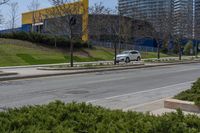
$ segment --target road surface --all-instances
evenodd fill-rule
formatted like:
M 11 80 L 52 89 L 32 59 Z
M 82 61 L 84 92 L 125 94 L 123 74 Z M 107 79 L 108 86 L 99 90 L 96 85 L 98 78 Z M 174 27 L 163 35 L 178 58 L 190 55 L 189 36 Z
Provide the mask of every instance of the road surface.
M 0 82 L 0 109 L 4 109 L 10 107 L 17 107 L 25 105 L 44 104 L 56 100 L 60 100 L 66 102 L 70 102 L 74 101 L 79 102 L 85 102 L 110 108 L 115 109 L 126 109 L 138 105 L 168 97 L 172 96 L 183 90 L 185 90 L 191 86 L 191 83 L 195 81 L 200 75 L 200 64 L 189 64 L 185 65 L 180 65 L 161 67 L 149 68 L 130 70 L 121 71 L 105 72 L 85 74 L 66 76 L 60 76 L 54 77 L 33 79 L 12 81 Z

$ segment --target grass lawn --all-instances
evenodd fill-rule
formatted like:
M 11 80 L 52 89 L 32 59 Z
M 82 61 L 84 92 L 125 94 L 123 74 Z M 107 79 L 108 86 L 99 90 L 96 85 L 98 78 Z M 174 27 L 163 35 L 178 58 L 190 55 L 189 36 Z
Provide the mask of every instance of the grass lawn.
M 7 66 L 24 65 L 28 65 L 41 64 L 52 63 L 56 63 L 65 62 L 65 55 L 59 52 L 49 49 L 42 49 L 35 47 L 35 48 L 27 46 L 18 45 L 6 44 L 2 44 L 4 45 L 0 45 L 0 66 Z
M 30 65 L 45 64 L 64 63 L 68 63 L 70 60 L 69 52 L 63 50 L 59 50 L 55 48 L 49 48 L 39 45 L 25 41 L 16 40 L 10 39 L 0 39 L 0 66 L 11 66 Z M 81 49 L 77 51 L 74 52 L 74 61 L 77 62 L 85 62 L 96 61 L 113 60 L 114 55 L 114 51 L 115 50 L 106 48 L 100 47 L 95 47 L 91 49 Z M 153 52 L 142 52 L 142 58 L 156 58 L 157 54 Z M 161 57 L 166 57 L 169 55 L 161 54 Z
M 62 63 L 66 63 L 70 61 L 70 59 L 69 52 L 63 50 L 59 50 L 55 48 L 50 48 L 44 47 L 39 45 L 24 41 L 9 39 L 1 39 L 0 42 L 0 66 L 13 66 L 26 65 L 47 64 Z M 98 48 L 88 49 L 81 49 L 77 51 L 74 52 L 74 61 L 77 62 L 97 61 L 100 60 L 112 60 L 113 56 L 114 56 L 110 49 L 101 48 L 97 47 Z
M 142 58 L 146 59 L 151 58 L 157 58 L 157 53 L 155 52 L 142 52 L 141 54 Z M 162 58 L 163 57 L 169 57 L 171 56 L 166 54 L 160 53 L 160 57 Z

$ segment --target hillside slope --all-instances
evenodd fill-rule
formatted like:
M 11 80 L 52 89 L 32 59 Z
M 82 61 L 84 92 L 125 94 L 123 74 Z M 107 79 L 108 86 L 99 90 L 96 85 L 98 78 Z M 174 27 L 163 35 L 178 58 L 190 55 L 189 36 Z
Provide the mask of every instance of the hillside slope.
M 0 66 L 10 66 L 27 65 L 46 64 L 61 63 L 65 63 L 69 62 L 70 57 L 69 56 L 69 51 L 62 50 L 55 48 L 50 48 L 46 47 L 36 44 L 25 41 L 16 40 L 10 39 L 0 39 Z M 78 62 L 85 61 L 109 60 L 112 60 L 113 56 L 113 53 L 111 49 L 108 49 L 97 47 L 90 49 L 84 49 L 76 50 L 74 54 L 74 60 Z
M 4 39 L 0 38 L 0 67 L 5 66 L 14 66 L 27 65 L 48 64 L 63 63 L 67 63 L 70 61 L 69 50 L 66 49 L 66 50 L 55 48 L 44 47 L 44 45 L 37 44 L 25 41 L 10 39 Z M 77 62 L 83 62 L 113 60 L 114 54 L 114 50 L 112 49 L 100 47 L 94 47 L 90 49 L 86 48 L 77 50 L 74 51 L 74 61 Z M 142 52 L 142 58 L 155 58 L 157 57 L 157 53 L 153 52 Z M 161 54 L 161 57 L 166 57 L 169 56 L 165 54 Z

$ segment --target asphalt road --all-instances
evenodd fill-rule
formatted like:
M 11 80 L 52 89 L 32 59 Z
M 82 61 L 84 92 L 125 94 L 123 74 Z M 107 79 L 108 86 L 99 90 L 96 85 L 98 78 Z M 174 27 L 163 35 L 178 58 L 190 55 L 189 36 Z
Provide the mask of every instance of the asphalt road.
M 140 69 L 120 71 L 107 72 L 84 74 L 68 76 L 60 76 L 47 78 L 43 78 L 24 80 L 0 82 L 0 110 L 9 107 L 17 107 L 25 105 L 44 104 L 56 100 L 61 100 L 67 102 L 75 101 L 78 102 L 85 102 L 110 108 L 119 109 L 124 109 L 129 108 L 132 106 L 138 105 L 160 99 L 173 96 L 179 92 L 186 89 L 190 87 L 192 82 L 194 82 L 200 75 L 200 64 L 189 64 L 185 65 L 181 65 L 162 67 Z

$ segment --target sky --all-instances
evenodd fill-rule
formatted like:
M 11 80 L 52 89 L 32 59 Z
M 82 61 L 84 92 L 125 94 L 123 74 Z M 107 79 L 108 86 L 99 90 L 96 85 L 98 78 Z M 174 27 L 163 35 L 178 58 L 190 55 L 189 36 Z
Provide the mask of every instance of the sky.
M 19 6 L 18 10 L 19 18 L 18 16 L 17 26 L 20 27 L 21 25 L 21 13 L 28 11 L 28 6 L 32 0 L 10 0 L 10 3 L 14 2 L 18 2 L 18 6 Z M 101 2 L 107 7 L 111 8 L 115 8 L 117 5 L 117 1 L 119 0 L 89 0 L 89 4 L 91 7 L 94 3 L 98 3 Z M 1 14 L 3 14 L 5 24 L 4 25 L 0 27 L 0 29 L 6 29 L 8 27 L 7 23 L 9 19 L 9 6 L 7 5 L 2 5 L 1 7 L 0 5 L 0 10 Z M 38 0 L 40 4 L 40 8 L 44 8 L 52 6 L 51 5 L 48 0 Z

